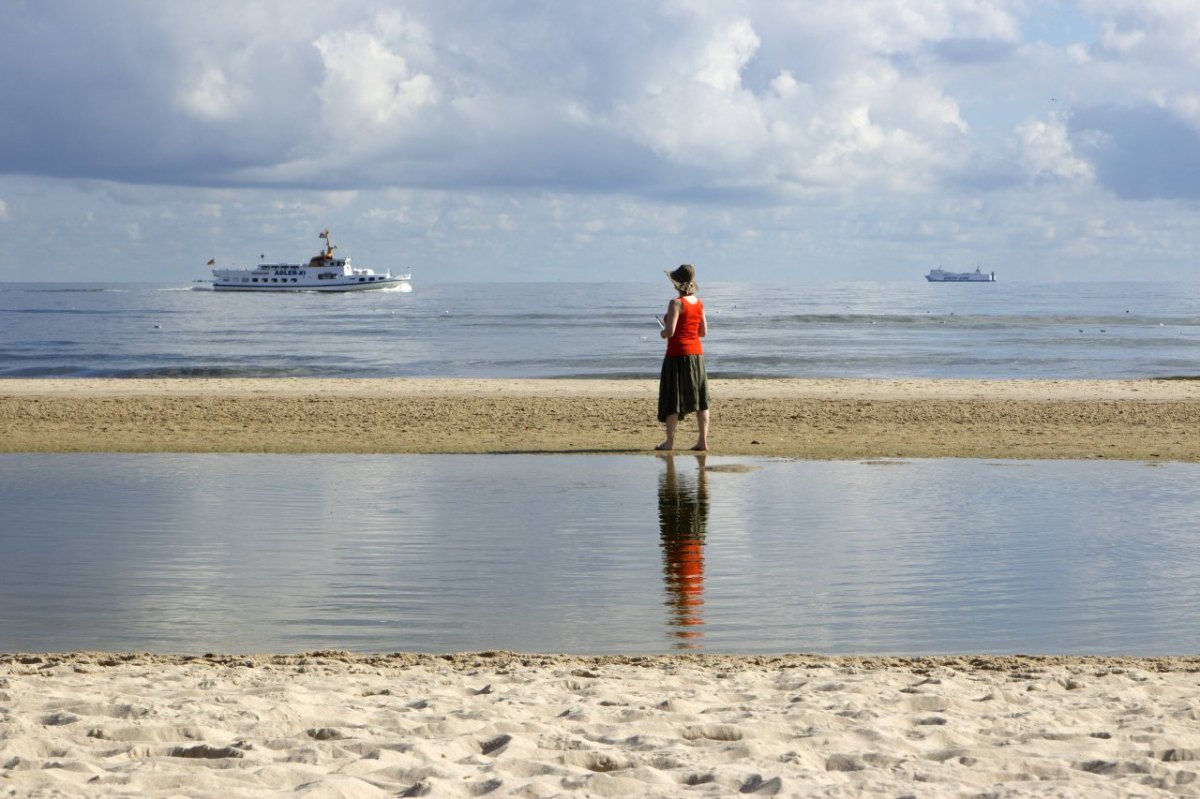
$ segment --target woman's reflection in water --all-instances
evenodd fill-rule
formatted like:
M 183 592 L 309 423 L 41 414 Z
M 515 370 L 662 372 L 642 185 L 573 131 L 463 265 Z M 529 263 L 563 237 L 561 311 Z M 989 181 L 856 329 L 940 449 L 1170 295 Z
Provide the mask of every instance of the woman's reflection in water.
M 675 648 L 697 648 L 701 637 L 704 567 L 703 550 L 707 529 L 708 505 L 706 455 L 695 455 L 698 468 L 694 476 L 677 474 L 674 455 L 662 455 L 666 468 L 659 481 L 659 509 L 661 544 L 664 556 L 664 575 L 671 612 L 668 621 L 671 637 L 677 639 Z

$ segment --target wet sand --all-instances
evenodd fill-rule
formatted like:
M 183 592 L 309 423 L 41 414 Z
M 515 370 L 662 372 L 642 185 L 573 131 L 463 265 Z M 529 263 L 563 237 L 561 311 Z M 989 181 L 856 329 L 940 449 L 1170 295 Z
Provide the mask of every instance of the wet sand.
M 621 453 L 650 451 L 662 438 L 655 417 L 656 381 L 602 380 L 408 379 L 366 380 L 306 379 L 32 380 L 0 379 L 0 452 L 166 452 L 427 453 Z M 715 454 L 776 456 L 821 459 L 970 457 L 1200 461 L 1200 381 L 894 380 L 714 380 L 711 447 Z M 694 430 L 692 419 L 682 422 L 679 441 L 686 447 Z

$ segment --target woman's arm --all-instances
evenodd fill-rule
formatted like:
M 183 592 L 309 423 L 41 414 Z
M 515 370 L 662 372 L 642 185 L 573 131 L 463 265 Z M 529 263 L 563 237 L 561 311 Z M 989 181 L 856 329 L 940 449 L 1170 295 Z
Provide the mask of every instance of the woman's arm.
M 664 326 L 660 333 L 660 338 L 667 339 L 674 335 L 679 317 L 679 306 L 680 300 L 674 299 L 669 303 L 668 310 L 664 318 Z
M 705 337 L 707 333 L 707 324 L 706 315 L 702 309 L 698 330 L 698 337 Z

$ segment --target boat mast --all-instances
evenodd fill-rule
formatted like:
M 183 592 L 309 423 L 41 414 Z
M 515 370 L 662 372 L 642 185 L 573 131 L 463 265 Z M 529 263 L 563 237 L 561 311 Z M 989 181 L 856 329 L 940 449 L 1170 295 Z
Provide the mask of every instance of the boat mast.
M 332 260 L 333 249 L 336 249 L 336 245 L 333 245 L 331 241 L 328 229 L 324 229 L 318 236 L 325 241 L 325 246 L 323 256 L 325 260 Z

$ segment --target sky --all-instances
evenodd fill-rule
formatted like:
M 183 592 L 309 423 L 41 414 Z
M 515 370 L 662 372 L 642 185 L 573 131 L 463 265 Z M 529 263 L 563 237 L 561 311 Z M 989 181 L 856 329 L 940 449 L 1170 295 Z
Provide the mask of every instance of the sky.
M 176 0 L 1 0 L 6 40 L 0 51 L 0 280 L 192 282 L 209 276 L 206 266 L 305 260 L 317 252 L 322 228 L 357 266 L 413 272 L 413 283 L 650 280 L 682 262 L 695 263 L 700 281 L 917 281 L 930 268 L 995 271 L 1000 281 L 1197 280 L 1200 261 L 1200 5 L 1194 0 L 604 0 L 337 0 Z

